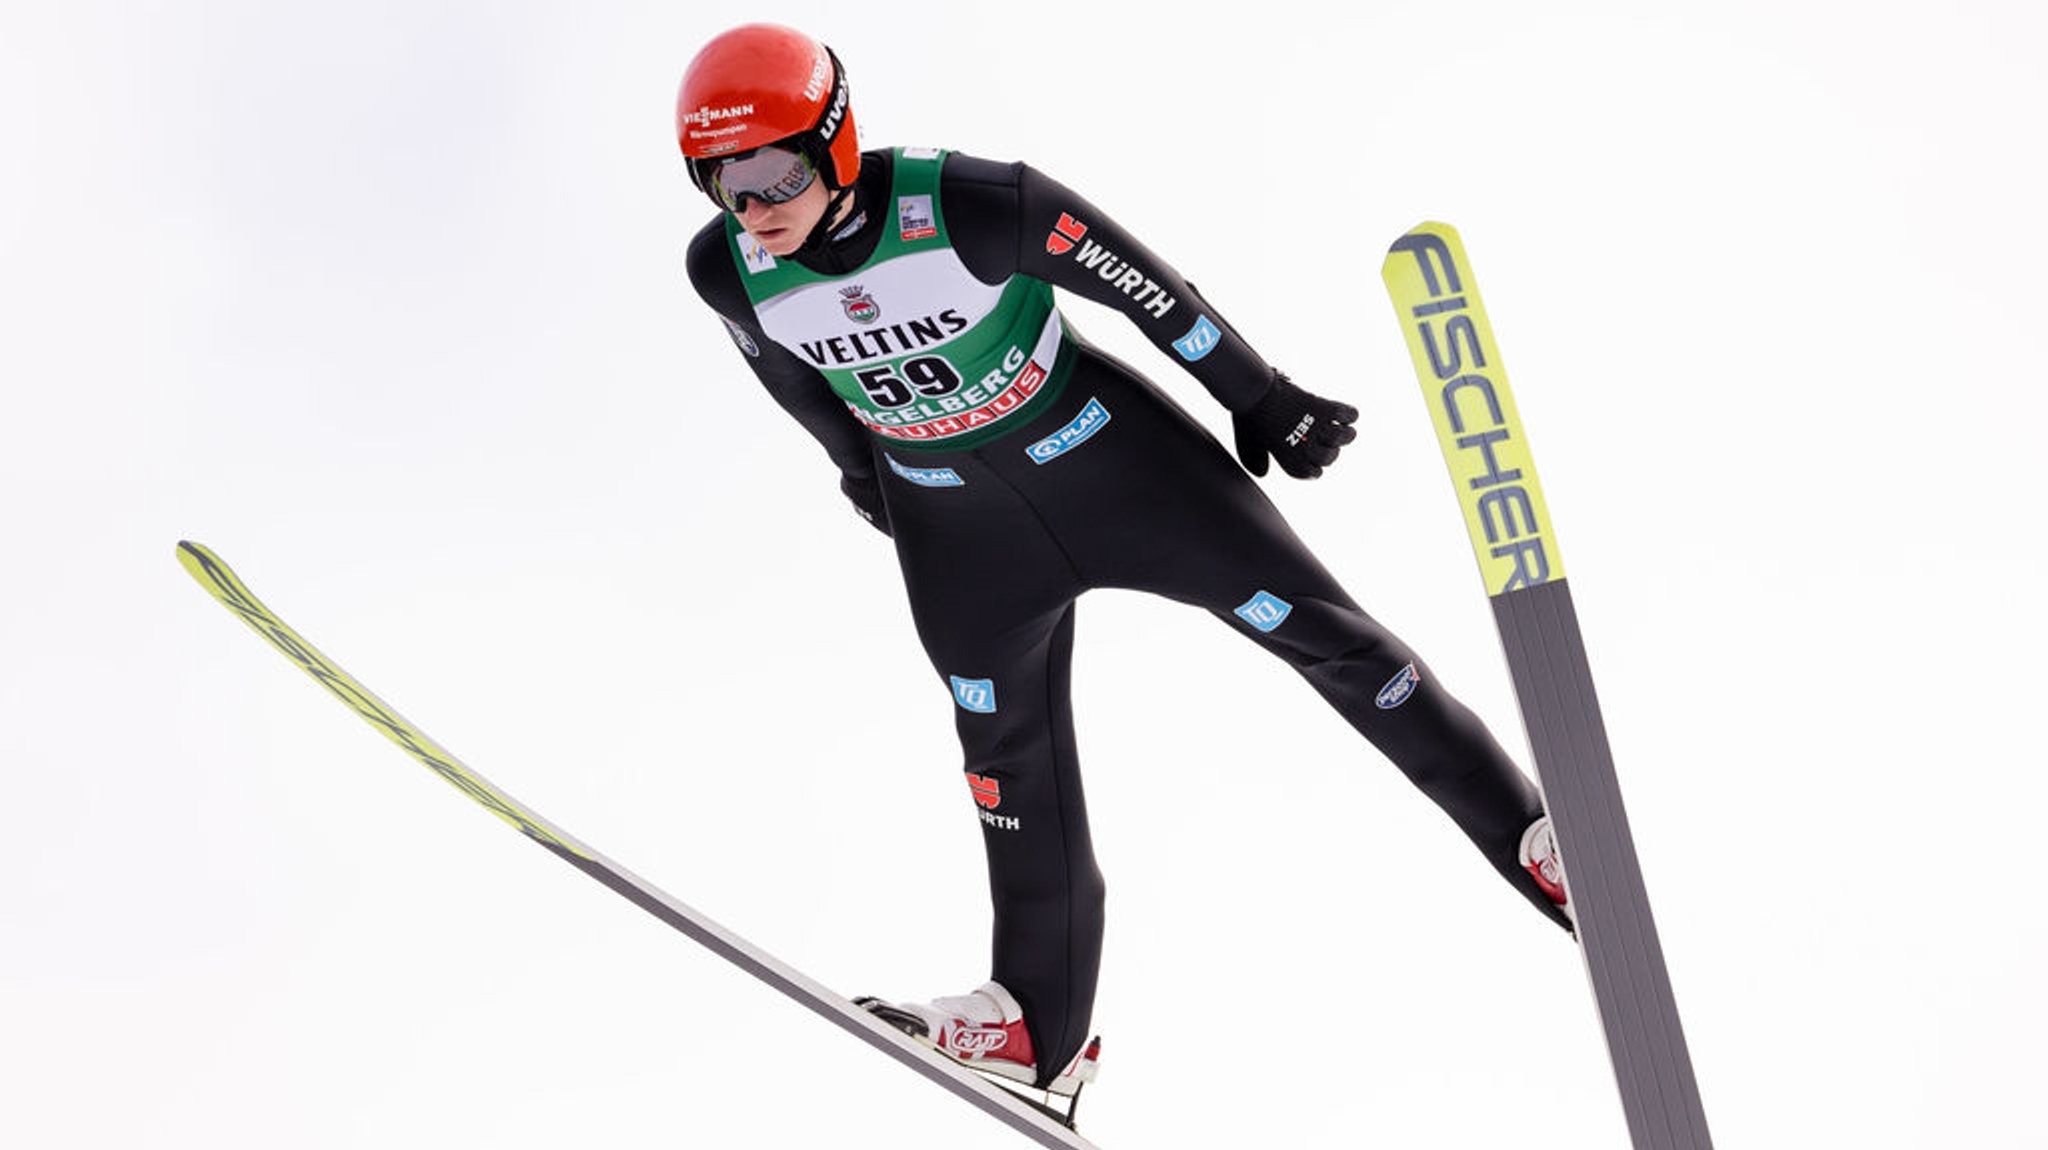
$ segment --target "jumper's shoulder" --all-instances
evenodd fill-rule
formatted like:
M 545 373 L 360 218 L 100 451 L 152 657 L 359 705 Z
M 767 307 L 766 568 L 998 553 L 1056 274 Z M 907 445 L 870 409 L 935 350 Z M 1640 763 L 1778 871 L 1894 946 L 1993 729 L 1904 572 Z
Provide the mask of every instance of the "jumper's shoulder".
M 942 191 L 977 189 L 1001 189 L 1014 191 L 1028 166 L 1020 161 L 1004 162 L 955 151 L 947 152 L 941 172 Z
M 705 224 L 690 240 L 686 254 L 686 273 L 697 294 L 718 313 L 732 319 L 746 314 L 752 307 L 731 253 L 724 216 L 720 215 Z
M 721 270 L 730 275 L 732 261 L 729 254 L 724 217 L 719 215 L 706 222 L 691 238 L 686 248 L 686 271 L 693 284 L 701 291 L 710 283 L 722 277 L 718 274 Z
M 997 284 L 1021 270 L 1018 254 L 1024 208 L 1020 191 L 1029 168 L 1021 162 L 1000 162 L 960 152 L 948 152 L 940 176 L 940 197 L 955 251 L 973 275 L 984 283 Z

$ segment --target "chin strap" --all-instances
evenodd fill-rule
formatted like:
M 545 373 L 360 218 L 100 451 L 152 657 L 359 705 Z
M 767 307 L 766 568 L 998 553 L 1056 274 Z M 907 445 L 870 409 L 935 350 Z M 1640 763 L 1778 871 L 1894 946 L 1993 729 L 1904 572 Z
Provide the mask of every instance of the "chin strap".
M 837 225 L 842 208 L 856 195 L 858 183 L 851 186 L 835 189 L 816 225 L 811 229 L 798 249 L 798 254 L 819 254 L 825 250 L 830 240 L 840 238 L 830 234 Z M 847 221 L 848 228 L 856 227 L 859 222 L 857 211 L 854 219 Z

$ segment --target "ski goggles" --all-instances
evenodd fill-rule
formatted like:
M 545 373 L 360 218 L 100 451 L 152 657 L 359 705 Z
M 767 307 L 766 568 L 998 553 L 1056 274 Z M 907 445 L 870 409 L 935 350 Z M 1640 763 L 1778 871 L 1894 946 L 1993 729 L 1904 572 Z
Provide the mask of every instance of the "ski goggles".
M 736 214 L 742 211 L 746 199 L 750 197 L 766 205 L 778 205 L 790 201 L 808 189 L 818 176 L 817 169 L 803 152 L 765 145 L 743 156 L 717 162 L 711 167 L 705 188 L 726 209 Z

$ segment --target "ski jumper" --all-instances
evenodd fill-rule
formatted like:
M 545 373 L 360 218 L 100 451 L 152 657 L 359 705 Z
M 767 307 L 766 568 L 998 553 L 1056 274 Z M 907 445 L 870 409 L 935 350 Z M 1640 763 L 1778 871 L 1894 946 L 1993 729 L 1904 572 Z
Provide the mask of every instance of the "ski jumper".
M 772 396 L 814 435 L 845 474 L 878 477 L 916 628 L 954 710 L 968 785 L 984 835 L 994 912 L 992 976 L 1020 1002 L 1045 1081 L 1086 1042 L 1102 947 L 1104 884 L 1093 855 L 1068 692 L 1077 598 L 1092 587 L 1143 590 L 1201 608 L 1291 666 L 1461 828 L 1506 880 L 1555 921 L 1566 921 L 1518 862 L 1519 836 L 1543 811 L 1538 793 L 1473 713 L 1442 689 L 1417 654 L 1365 613 L 1293 532 L 1261 489 L 1206 429 L 1135 371 L 1078 339 L 1054 307 L 1054 286 L 1117 309 L 1234 412 L 1258 402 L 1274 372 L 1188 282 L 1085 200 L 1030 167 L 923 150 L 864 153 L 854 213 L 821 250 L 778 259 L 763 252 L 728 214 L 701 229 L 689 247 L 688 272 Z

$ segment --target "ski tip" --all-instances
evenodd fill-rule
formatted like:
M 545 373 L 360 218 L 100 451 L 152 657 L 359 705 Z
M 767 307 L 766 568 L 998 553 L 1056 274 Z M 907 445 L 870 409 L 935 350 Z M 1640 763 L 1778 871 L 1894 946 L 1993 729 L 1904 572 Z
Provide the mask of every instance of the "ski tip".
M 1445 244 L 1463 247 L 1457 229 L 1448 223 L 1432 220 L 1425 220 L 1410 228 L 1388 246 L 1388 259 L 1417 248 L 1419 242 L 1429 238 Z
M 1425 220 L 1404 233 L 1389 245 L 1382 263 L 1382 278 L 1395 298 L 1397 310 L 1403 310 L 1402 300 L 1414 295 L 1433 300 L 1441 294 L 1440 273 L 1452 279 L 1450 291 L 1463 290 L 1452 268 L 1462 264 L 1462 244 L 1455 229 L 1446 223 Z
M 191 576 L 205 586 L 216 587 L 233 580 L 232 574 L 228 571 L 225 564 L 208 548 L 201 544 L 187 540 L 181 540 L 177 546 L 177 558 L 182 568 Z

